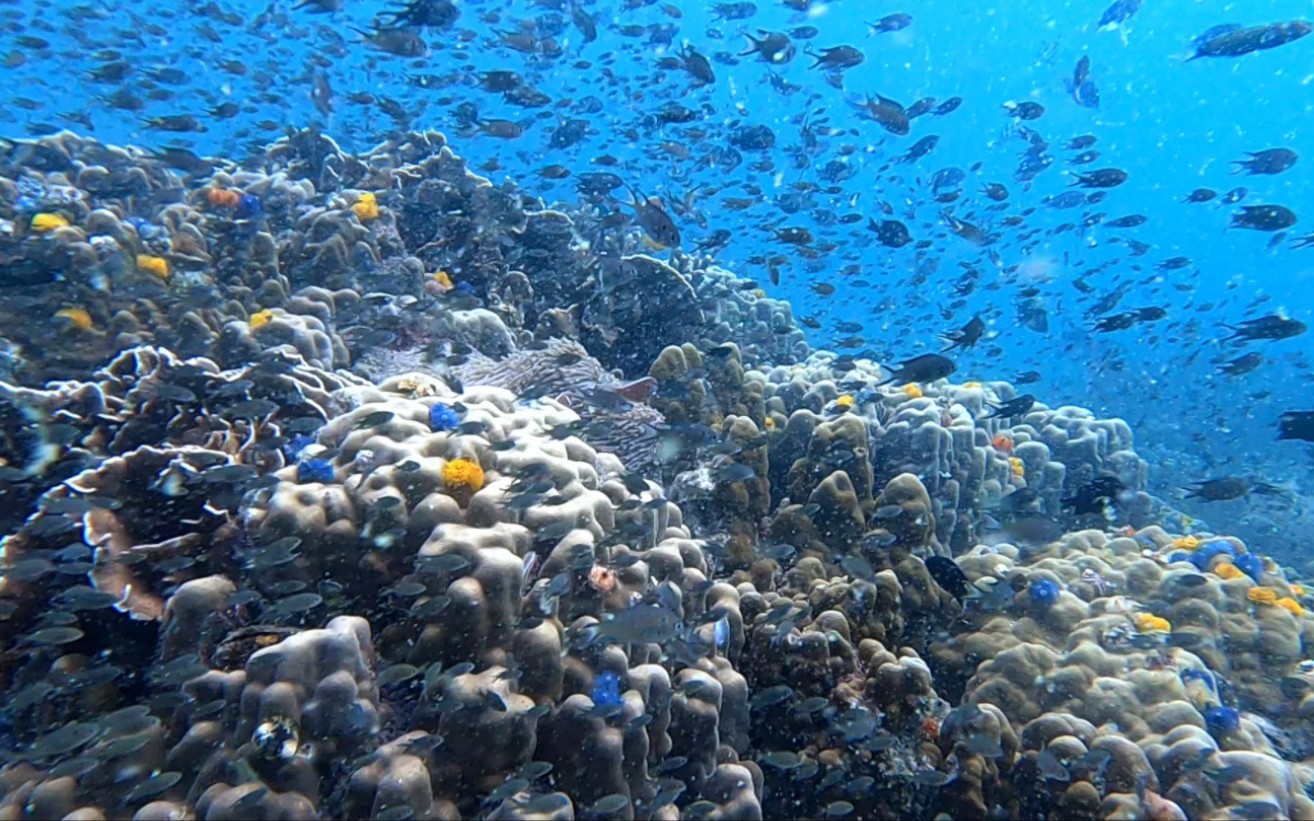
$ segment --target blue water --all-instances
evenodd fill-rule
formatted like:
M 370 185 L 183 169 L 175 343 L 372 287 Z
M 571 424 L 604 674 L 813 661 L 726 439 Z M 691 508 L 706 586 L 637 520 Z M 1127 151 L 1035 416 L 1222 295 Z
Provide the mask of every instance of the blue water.
M 495 180 L 509 178 L 549 200 L 574 199 L 574 179 L 545 180 L 535 172 L 553 162 L 573 171 L 608 170 L 669 201 L 690 192 L 708 227 L 681 218 L 686 246 L 723 227 L 732 233 L 724 263 L 822 324 L 810 341 L 823 347 L 851 334 L 833 330 L 836 320 L 863 323 L 864 350 L 894 360 L 937 348 L 936 335 L 982 313 L 995 337 L 959 357 L 959 379 L 997 379 L 1036 369 L 1043 378 L 1029 389 L 1048 405 L 1079 404 L 1132 422 L 1139 452 L 1152 463 L 1151 490 L 1169 496 L 1184 482 L 1232 473 L 1308 488 L 1312 450 L 1306 443 L 1275 442 L 1278 415 L 1310 406 L 1308 338 L 1220 347 L 1228 323 L 1278 310 L 1311 323 L 1313 254 L 1254 231 L 1226 231 L 1232 207 L 1180 203 L 1193 188 L 1249 188 L 1244 204 L 1283 204 L 1303 217 L 1289 237 L 1314 230 L 1306 120 L 1313 101 L 1312 38 L 1241 58 L 1186 61 L 1192 37 L 1219 23 L 1257 24 L 1296 19 L 1310 11 L 1302 0 L 1233 4 L 1150 1 L 1115 32 L 1096 29 L 1105 1 L 1054 4 L 1013 0 L 985 5 L 933 0 L 904 5 L 842 0 L 801 13 L 765 1 L 748 21 L 715 21 L 705 3 L 586 5 L 597 21 L 598 40 L 585 44 L 564 5 L 465 2 L 452 29 L 426 32 L 432 54 L 416 61 L 385 54 L 364 44 L 351 28 L 367 29 L 385 4 L 355 1 L 328 15 L 279 3 L 1 5 L 0 53 L 10 55 L 0 106 L 0 133 L 18 138 L 67 127 L 115 144 L 188 146 L 199 153 L 241 158 L 290 128 L 317 124 L 348 150 L 365 150 L 383 140 L 395 124 L 376 106 L 352 104 L 347 95 L 365 92 L 397 102 L 415 128 L 445 131 L 461 154 Z M 1301 494 L 1292 500 L 1181 504 L 1292 560 L 1310 520 Z M 994 260 L 944 230 L 927 186 L 935 170 L 977 165 L 952 212 L 979 225 L 1036 207 L 1017 228 L 995 227 Z M 1051 211 L 1041 203 L 1069 186 L 1067 140 L 1086 133 L 1096 136 L 1100 160 L 1077 170 L 1121 167 L 1131 178 L 1098 205 Z M 906 137 L 891 136 L 846 105 L 845 94 L 884 94 L 907 105 L 922 97 L 964 98 L 956 113 L 918 118 Z M 730 66 L 714 55 L 743 51 L 746 31 L 814 26 L 820 33 L 786 65 L 770 67 L 747 56 Z M 1027 186 L 1011 179 L 1024 149 L 1002 104 L 1040 102 L 1047 113 L 1027 125 L 1048 140 L 1054 163 Z M 1125 279 L 1136 282 L 1115 310 L 1161 305 L 1167 320 L 1111 334 L 1091 334 L 1086 308 Z M 822 226 L 813 215 L 857 213 L 880 218 L 882 200 L 931 248 L 886 249 L 861 223 Z M 739 124 L 767 124 L 777 136 L 774 150 L 749 153 L 732 173 L 700 163 Z M 511 69 L 553 101 L 540 109 L 520 109 L 476 88 L 469 73 Z M 120 87 L 86 79 L 102 49 L 116 49 L 135 69 L 121 87 L 144 99 L 139 113 L 111 109 L 103 99 Z M 521 120 L 545 114 L 517 140 L 455 135 L 454 108 L 473 101 L 483 117 Z M 552 125 L 590 94 L 604 102 L 587 138 L 567 150 L 548 149 Z M 848 144 L 857 170 L 836 195 L 814 190 L 789 214 L 778 202 L 801 181 L 828 187 L 817 175 Z M 803 50 L 843 44 L 861 47 L 867 61 L 844 74 L 844 92 L 829 85 Z M 1231 160 L 1279 145 L 1302 155 L 1296 167 L 1278 176 L 1230 176 Z M 717 83 L 693 89 L 685 72 L 655 67 L 686 41 L 713 60 Z M 533 20 L 562 46 L 557 58 L 516 53 L 495 38 Z M 836 247 L 812 261 L 773 241 L 766 226 L 802 226 Z M 1064 86 L 1080 57 L 1089 56 L 1101 101 L 1097 110 L 1077 105 Z M 1047 336 L 1018 326 L 1015 292 L 1031 284 L 1050 315 Z M 834 130 L 799 169 L 790 157 L 804 114 Z M 1149 219 L 1140 228 L 1049 231 L 1098 210 L 1109 219 L 1140 213 Z M 168 134 L 143 128 L 143 118 L 176 114 L 200 117 L 204 133 Z M 1242 378 L 1216 375 L 1214 361 L 1262 350 L 1264 365 Z M 693 123 L 658 128 L 645 119 L 670 100 L 700 111 Z M 910 12 L 915 22 L 902 31 L 867 37 L 864 22 L 895 12 Z M 930 133 L 941 137 L 936 149 L 914 164 L 880 168 Z M 323 71 L 336 95 L 327 118 L 312 105 L 310 76 Z M 955 306 L 952 285 L 969 262 L 981 272 L 974 292 Z M 976 191 L 987 182 L 1005 183 L 1010 207 L 995 213 Z M 179 68 L 190 80 L 142 86 L 152 69 Z M 789 257 L 777 287 L 757 260 L 775 254 Z M 1079 275 L 1105 265 L 1084 297 L 1071 284 Z M 444 88 L 418 88 L 408 76 L 453 77 Z M 1133 258 L 1115 236 L 1149 243 L 1150 252 Z M 1181 255 L 1193 265 L 1160 274 L 1154 264 Z M 238 113 L 221 121 L 205 113 L 229 101 Z M 755 199 L 747 210 L 728 211 L 725 196 Z M 836 295 L 822 298 L 810 288 L 820 280 L 836 285 Z M 603 153 L 618 158 L 617 168 L 590 167 Z M 50 48 L 18 45 L 21 36 L 44 37 Z

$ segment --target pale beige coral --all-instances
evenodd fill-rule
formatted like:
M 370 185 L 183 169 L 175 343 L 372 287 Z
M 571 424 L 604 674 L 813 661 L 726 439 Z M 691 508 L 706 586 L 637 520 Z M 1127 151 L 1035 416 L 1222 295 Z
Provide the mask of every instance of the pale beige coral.
M 1238 728 L 1217 741 L 1207 732 L 1204 712 L 1221 704 L 1215 677 L 1225 677 L 1245 705 L 1279 705 L 1286 697 L 1275 686 L 1278 678 L 1293 671 L 1304 652 L 1309 620 L 1278 606 L 1257 606 L 1247 598 L 1255 583 L 1244 577 L 1225 580 L 1185 564 L 1168 564 L 1177 538 L 1154 526 L 1131 537 L 1112 538 L 1094 530 L 1069 535 L 1025 556 L 1010 546 L 978 547 L 958 561 L 970 579 L 1019 579 L 1016 589 L 1025 591 L 1026 583 L 1042 577 L 1063 589 L 1057 603 L 1042 614 L 1029 607 L 1017 621 L 968 608 L 976 629 L 932 650 L 936 657 L 958 663 L 981 659 L 966 687 L 969 701 L 999 705 L 1012 721 L 1029 720 L 1022 739 L 1026 749 L 1041 750 L 1063 735 L 1073 735 L 1093 751 L 1104 750 L 1112 755 L 1102 813 L 1118 818 L 1158 812 L 1164 817 L 1211 816 L 1245 804 L 1254 808 L 1267 804 L 1289 813 L 1294 798 L 1263 780 L 1271 774 L 1285 783 L 1309 777 L 1295 766 L 1281 761 L 1258 717 L 1243 713 Z M 1191 786 L 1200 768 L 1221 769 L 1220 757 L 1236 754 L 1237 765 L 1256 768 L 1262 787 L 1243 786 L 1212 802 Z M 1152 602 L 1182 641 L 1175 648 L 1150 634 L 1135 643 L 1137 617 L 1149 614 L 1142 602 Z M 1285 593 L 1290 590 L 1279 570 L 1269 568 L 1264 581 Z M 1144 801 L 1135 798 L 1139 780 L 1149 777 Z M 1029 598 L 1022 591 L 1014 606 L 1024 605 Z

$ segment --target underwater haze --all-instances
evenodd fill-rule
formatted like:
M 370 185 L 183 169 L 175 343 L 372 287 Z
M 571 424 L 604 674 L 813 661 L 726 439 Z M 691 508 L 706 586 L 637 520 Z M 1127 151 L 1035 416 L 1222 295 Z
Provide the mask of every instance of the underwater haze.
M 832 0 L 699 3 L 651 0 L 308 0 L 36 4 L 0 0 L 0 748 L 0 818 L 1314 818 L 1314 604 L 1312 544 L 1314 231 L 1306 125 L 1314 100 L 1309 2 Z

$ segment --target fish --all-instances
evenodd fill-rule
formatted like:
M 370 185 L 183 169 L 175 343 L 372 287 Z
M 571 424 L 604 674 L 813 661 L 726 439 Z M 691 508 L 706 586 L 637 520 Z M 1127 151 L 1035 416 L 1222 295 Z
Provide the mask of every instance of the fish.
M 713 85 L 716 81 L 715 73 L 708 58 L 698 51 L 690 44 L 686 43 L 679 52 L 680 65 L 694 80 L 697 85 Z
M 1248 158 L 1233 161 L 1233 165 L 1240 166 L 1230 173 L 1236 174 L 1244 170 L 1250 175 L 1276 175 L 1288 170 L 1298 162 L 1298 154 L 1293 150 L 1279 147 L 1264 150 L 1257 152 L 1246 152 Z
M 632 187 L 627 186 L 632 198 L 628 204 L 635 210 L 636 222 L 653 242 L 664 248 L 678 248 L 681 241 L 680 231 L 659 199 L 642 196 Z
M 1064 534 L 1064 526 L 1053 518 L 1038 512 L 1016 513 L 1006 517 L 999 524 L 1000 530 L 1010 538 L 1023 545 L 1043 546 L 1059 539 Z
M 940 339 L 948 345 L 940 352 L 943 353 L 957 349 L 966 349 L 974 347 L 984 335 L 986 328 L 985 322 L 977 314 L 960 329 L 948 331 L 940 335 Z
M 931 576 L 940 587 L 960 601 L 964 600 L 974 588 L 957 563 L 951 558 L 943 556 L 930 556 L 925 561 L 926 567 Z
M 900 248 L 912 242 L 907 227 L 903 222 L 896 220 L 883 220 L 878 223 L 873 219 L 868 222 L 869 229 L 876 233 L 881 244 L 892 248 Z
M 844 557 L 840 562 L 840 566 L 847 573 L 855 578 L 874 583 L 875 579 L 875 570 L 871 563 L 861 556 L 855 554 Z
M 1114 475 L 1106 473 L 1075 489 L 1072 495 L 1061 500 L 1065 510 L 1069 510 L 1076 515 L 1095 515 L 1103 517 L 1109 513 L 1111 505 L 1119 500 L 1121 495 L 1129 490 L 1127 486 Z
M 938 109 L 936 97 L 925 97 L 917 100 L 912 104 L 906 107 L 905 113 L 910 121 L 925 114 L 932 113 Z
M 789 701 L 794 698 L 794 689 L 784 683 L 766 688 L 755 693 L 749 700 L 749 704 L 752 709 L 759 710 Z
M 453 25 L 459 17 L 460 12 L 453 0 L 405 0 L 399 8 L 386 9 L 380 15 L 379 19 L 386 26 L 422 29 L 431 28 L 446 29 Z
M 1285 411 L 1279 419 L 1279 440 L 1293 440 L 1314 441 L 1314 411 Z
M 747 50 L 740 53 L 740 57 L 755 54 L 759 61 L 780 65 L 790 62 L 795 55 L 795 47 L 787 34 L 780 32 L 772 32 L 759 29 L 757 38 L 750 34 L 745 34 L 748 44 Z
M 411 26 L 378 27 L 373 31 L 366 31 L 352 27 L 352 30 L 377 49 L 392 55 L 409 58 L 423 58 L 429 56 L 429 47 L 420 36 L 416 28 Z
M 1230 376 L 1239 376 L 1251 372 L 1259 367 L 1264 361 L 1263 356 L 1256 352 L 1251 352 L 1218 364 L 1218 372 Z
M 866 23 L 868 30 L 868 36 L 899 31 L 908 27 L 913 21 L 912 16 L 905 13 L 892 13 L 881 18 L 874 22 Z
M 1112 4 L 1105 9 L 1096 25 L 1102 30 L 1106 31 L 1115 29 L 1133 17 L 1141 8 L 1144 0 L 1115 0 Z
M 912 779 L 913 783 L 920 786 L 939 788 L 954 780 L 953 776 L 933 769 L 922 769 L 913 774 Z
M 846 102 L 857 111 L 860 117 L 877 123 L 888 132 L 897 136 L 908 135 L 910 128 L 910 122 L 904 107 L 898 102 L 880 95 L 872 96 L 868 94 L 865 98 L 851 97 L 846 98 Z
M 1140 308 L 1102 317 L 1094 323 L 1093 330 L 1097 332 L 1109 332 L 1128 329 L 1140 323 L 1156 321 L 1165 317 L 1167 312 L 1160 307 Z
M 479 132 L 500 139 L 516 139 L 522 136 L 528 126 L 533 124 L 533 120 L 515 121 L 502 118 L 481 118 L 474 122 Z
M 810 48 L 804 52 L 816 60 L 810 68 L 820 68 L 826 71 L 843 71 L 861 65 L 865 59 L 865 55 L 857 48 L 846 45 L 841 45 L 824 49 L 819 52 L 813 52 Z
M 1197 498 L 1207 501 L 1229 501 L 1246 497 L 1250 490 L 1250 483 L 1245 477 L 1235 476 L 1225 476 L 1194 482 L 1187 490 L 1186 499 Z
M 1084 174 L 1073 174 L 1073 181 L 1069 184 L 1086 188 L 1098 188 L 1103 189 L 1116 187 L 1126 182 L 1129 176 L 1125 171 L 1115 168 L 1107 168 Z
M 758 759 L 761 763 L 773 768 L 785 770 L 796 768 L 802 763 L 802 759 L 794 752 L 786 750 L 770 752 Z
M 1090 77 L 1090 57 L 1083 55 L 1079 60 L 1067 85 L 1069 92 L 1076 103 L 1080 106 L 1086 108 L 1098 108 L 1100 101 L 1099 89 Z
M 1301 39 L 1314 30 L 1314 24 L 1301 20 L 1261 25 L 1245 28 L 1237 24 L 1221 24 L 1208 30 L 1194 39 L 1192 44 L 1196 50 L 1185 62 L 1189 62 L 1204 57 L 1238 57 L 1258 51 L 1272 49 Z
M 719 484 L 731 482 L 746 481 L 756 478 L 757 473 L 751 466 L 741 463 L 731 463 L 712 470 L 712 479 Z
M 1131 215 L 1107 221 L 1103 223 L 1105 227 L 1116 228 L 1128 228 L 1137 227 L 1146 223 L 1149 219 L 1142 215 Z
M 986 414 L 983 418 L 1005 418 L 1009 419 L 1027 414 L 1034 406 L 1036 402 L 1036 396 L 1029 394 L 1024 394 L 999 404 L 989 404 L 990 413 Z
M 941 213 L 941 219 L 951 232 L 967 241 L 971 244 L 980 247 L 992 244 L 996 239 L 995 235 L 988 234 L 977 226 L 956 217 L 947 211 Z
M 1008 115 L 1015 119 L 1023 121 L 1032 121 L 1040 118 L 1045 112 L 1044 106 L 1038 103 L 1031 101 L 1025 101 L 1020 103 L 1011 101 L 1003 105 Z
M 623 644 L 640 643 L 662 643 L 674 637 L 681 621 L 677 613 L 658 604 L 636 604 L 625 610 L 605 612 L 596 628 L 596 636 Z
M 1039 752 L 1037 759 L 1037 769 L 1043 778 L 1049 781 L 1067 783 L 1072 780 L 1072 776 L 1067 765 L 1051 750 L 1047 747 Z
M 882 386 L 890 384 L 902 385 L 910 382 L 925 383 L 948 377 L 956 371 L 956 364 L 951 360 L 939 354 L 925 354 L 900 362 L 898 370 L 892 371 L 890 377 L 877 385 Z
M 1282 230 L 1295 225 L 1298 219 L 1295 213 L 1285 206 L 1277 205 L 1256 205 L 1254 206 L 1242 206 L 1240 210 L 1232 216 L 1232 220 L 1228 228 L 1237 228 L 1260 231 L 1271 232 Z
M 188 132 L 204 132 L 209 129 L 194 116 L 181 114 L 144 118 L 141 124 L 146 128 L 154 130 L 179 133 Z
M 910 163 L 915 162 L 930 153 L 938 143 L 939 139 L 938 135 L 929 135 L 920 139 L 911 146 L 904 154 L 897 158 L 896 162 L 903 163 Z
M 721 3 L 713 4 L 710 9 L 714 20 L 722 21 L 727 20 L 742 20 L 754 16 L 758 9 L 754 2 L 733 2 L 731 3 Z
M 1260 340 L 1283 340 L 1304 334 L 1308 326 L 1299 320 L 1292 319 L 1278 314 L 1274 314 L 1243 321 L 1234 326 L 1223 325 L 1233 332 L 1231 336 L 1225 337 L 1222 341 L 1227 342 L 1238 340 L 1245 342 Z
M 956 96 L 947 99 L 935 107 L 931 113 L 935 116 L 945 116 L 954 111 L 962 104 L 963 98 Z

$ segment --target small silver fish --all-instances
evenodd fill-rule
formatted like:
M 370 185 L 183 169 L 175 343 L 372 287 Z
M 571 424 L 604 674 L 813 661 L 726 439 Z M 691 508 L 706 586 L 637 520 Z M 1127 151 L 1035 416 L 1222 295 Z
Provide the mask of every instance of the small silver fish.
M 648 604 L 637 604 L 625 610 L 606 612 L 597 628 L 597 635 L 623 644 L 636 643 L 661 643 L 673 638 L 680 623 L 679 616 L 674 612 L 661 606 Z

